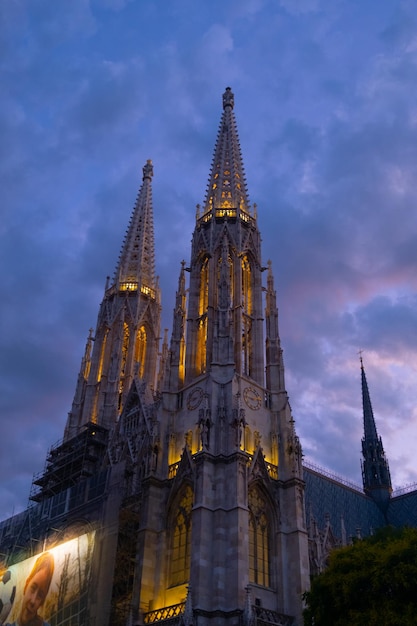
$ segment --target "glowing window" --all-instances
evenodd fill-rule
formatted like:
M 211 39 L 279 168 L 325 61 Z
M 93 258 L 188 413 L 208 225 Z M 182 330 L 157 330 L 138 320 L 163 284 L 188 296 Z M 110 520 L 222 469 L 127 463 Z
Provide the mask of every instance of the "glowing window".
M 130 335 L 128 326 L 125 322 L 123 325 L 123 341 L 122 348 L 121 371 L 121 377 L 125 374 L 127 359 L 129 344 L 129 335 Z
M 242 272 L 242 307 L 243 311 L 242 322 L 242 372 L 248 375 L 251 375 L 253 351 L 252 340 L 252 280 L 250 263 L 246 255 L 242 260 L 241 268 Z
M 106 346 L 108 333 L 108 329 L 106 329 L 102 342 L 101 348 L 100 355 L 99 365 L 97 373 L 97 381 L 100 381 L 102 376 L 104 360 Z
M 189 580 L 190 572 L 191 536 L 191 514 L 193 499 L 193 493 L 191 487 L 186 487 L 179 504 L 176 514 L 173 527 L 171 542 L 170 577 L 170 585 L 173 586 L 185 583 Z
M 249 494 L 249 581 L 262 586 L 269 587 L 269 572 L 270 568 L 269 563 L 269 532 L 266 502 L 257 489 L 252 489 Z
M 208 289 L 209 267 L 208 259 L 205 259 L 201 267 L 200 276 L 198 310 L 197 331 L 197 338 L 195 357 L 195 368 L 197 375 L 204 372 L 206 368 L 206 352 L 207 330 Z
M 124 282 L 120 284 L 120 290 L 127 291 L 136 291 L 138 287 L 138 286 L 137 282 L 129 281 L 128 282 Z
M 246 314 L 251 315 L 252 311 L 252 289 L 251 268 L 247 257 L 245 256 L 242 260 L 242 298 L 244 310 Z
M 200 273 L 200 278 L 199 301 L 199 313 L 198 311 L 199 316 L 203 315 L 207 311 L 208 303 L 208 261 L 206 258 L 202 265 Z
M 141 287 L 140 291 L 145 295 L 149 296 L 154 299 L 155 299 L 155 290 L 148 286 L 149 285 L 142 284 Z
M 135 351 L 135 361 L 139 366 L 138 375 L 141 379 L 144 376 L 146 355 L 147 337 L 145 326 L 141 326 L 137 332 L 136 338 Z

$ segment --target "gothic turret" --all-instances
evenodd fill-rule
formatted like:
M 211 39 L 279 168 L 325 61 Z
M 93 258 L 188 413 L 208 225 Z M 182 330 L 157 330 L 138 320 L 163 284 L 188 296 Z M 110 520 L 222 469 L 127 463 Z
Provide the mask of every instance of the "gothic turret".
M 170 359 L 169 368 L 167 376 L 167 385 L 170 390 L 176 391 L 184 383 L 184 362 L 185 340 L 186 295 L 185 276 L 185 261 L 182 260 L 180 274 L 178 282 L 178 289 L 176 293 L 176 299 L 173 317 L 173 325 L 170 348 Z
M 363 456 L 362 467 L 362 471 L 364 491 L 374 499 L 380 507 L 384 510 L 388 503 L 392 491 L 391 480 L 388 462 L 385 455 L 381 437 L 378 437 L 375 421 L 372 408 L 368 386 L 364 369 L 362 357 L 360 358 L 361 368 L 362 396 L 363 410 L 364 436 L 362 440 L 362 452 Z
M 160 325 L 160 296 L 158 282 L 155 272 L 154 234 L 152 200 L 152 184 L 153 167 L 149 159 L 143 169 L 143 181 L 132 213 L 112 282 L 107 278 L 104 296 L 99 312 L 95 335 L 89 338 L 79 377 L 71 412 L 68 417 L 65 438 L 71 438 L 86 424 L 90 422 L 109 428 L 116 422 L 121 412 L 134 377 L 142 379 L 154 388 L 156 383 Z M 94 344 L 90 359 L 91 340 Z
M 278 392 L 285 393 L 284 367 L 278 327 L 278 310 L 276 302 L 276 293 L 274 287 L 274 280 L 272 270 L 272 264 L 268 260 L 268 270 L 266 296 L 266 382 L 267 388 Z

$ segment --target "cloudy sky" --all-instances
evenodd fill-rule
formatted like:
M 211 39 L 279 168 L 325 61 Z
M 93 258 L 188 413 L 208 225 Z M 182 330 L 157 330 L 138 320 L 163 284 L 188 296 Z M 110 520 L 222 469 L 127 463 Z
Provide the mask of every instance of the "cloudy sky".
M 222 107 L 221 97 L 226 85 L 232 87 L 250 199 L 258 205 L 259 226 L 263 236 L 263 261 L 272 260 L 277 291 L 288 393 L 307 460 L 360 484 L 361 396 L 358 350 L 362 350 L 377 424 L 389 461 L 395 488 L 417 481 L 417 223 L 417 0 L 206 0 L 2 0 L 0 4 L 0 371 L 0 408 L 2 453 L 0 459 L 0 519 L 26 507 L 33 474 L 43 470 L 47 449 L 61 439 L 89 327 L 94 326 L 106 276 L 113 272 L 146 160 L 152 158 L 157 266 L 163 290 L 163 326 L 170 326 L 180 260 L 189 259 L 196 204 L 203 201 Z

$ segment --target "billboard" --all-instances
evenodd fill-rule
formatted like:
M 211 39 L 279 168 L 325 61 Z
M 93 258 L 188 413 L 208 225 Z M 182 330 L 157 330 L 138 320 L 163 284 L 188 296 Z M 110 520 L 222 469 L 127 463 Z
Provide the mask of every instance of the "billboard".
M 87 594 L 90 578 L 95 532 L 89 532 L 13 565 L 0 572 L 0 624 L 12 626 L 69 626 L 73 624 L 87 624 Z

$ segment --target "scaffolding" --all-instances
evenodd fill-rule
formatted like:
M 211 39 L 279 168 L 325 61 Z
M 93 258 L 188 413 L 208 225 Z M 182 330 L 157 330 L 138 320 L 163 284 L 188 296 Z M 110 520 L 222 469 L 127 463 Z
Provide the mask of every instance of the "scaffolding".
M 91 422 L 87 422 L 77 435 L 68 440 L 62 440 L 50 448 L 47 455 L 44 471 L 34 477 L 30 495 L 30 500 L 38 503 L 62 492 L 96 473 L 101 465 L 106 451 L 108 439 L 108 430 Z

